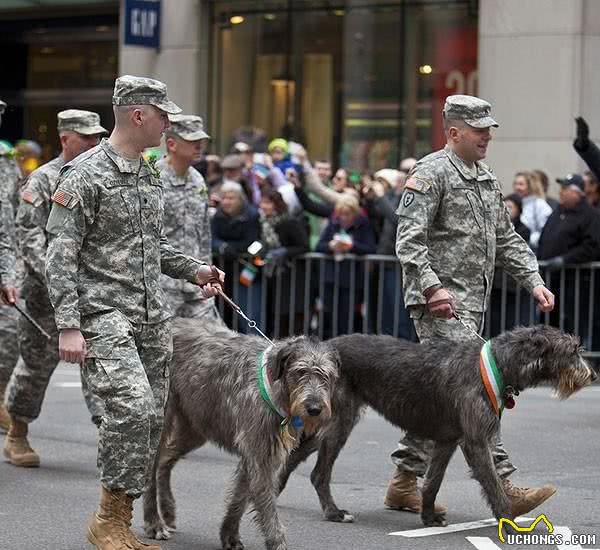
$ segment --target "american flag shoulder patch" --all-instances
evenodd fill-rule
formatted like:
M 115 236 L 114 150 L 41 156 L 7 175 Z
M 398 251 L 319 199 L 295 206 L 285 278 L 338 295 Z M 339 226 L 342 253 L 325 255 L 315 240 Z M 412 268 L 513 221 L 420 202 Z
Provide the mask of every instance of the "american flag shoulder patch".
M 37 207 L 41 205 L 43 201 L 41 197 L 28 189 L 22 190 L 21 196 L 22 200 L 28 203 L 34 205 L 32 206 Z
M 77 203 L 77 199 L 75 195 L 63 190 L 59 189 L 54 194 L 52 197 L 53 202 L 70 209 L 74 208 Z
M 422 193 L 426 193 L 431 186 L 431 182 L 414 176 L 410 176 L 407 180 L 405 184 L 405 188 L 416 191 Z

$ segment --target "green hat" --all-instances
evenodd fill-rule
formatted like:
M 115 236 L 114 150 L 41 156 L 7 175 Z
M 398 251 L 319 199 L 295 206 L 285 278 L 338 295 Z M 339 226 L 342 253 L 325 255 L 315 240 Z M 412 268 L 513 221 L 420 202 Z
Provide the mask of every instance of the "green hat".
M 275 148 L 279 148 L 282 149 L 286 154 L 288 151 L 288 143 L 285 139 L 281 138 L 275 138 L 269 143 L 268 148 L 268 152 L 273 151 L 271 150 Z
M 113 104 L 118 106 L 131 105 L 152 105 L 165 112 L 171 114 L 177 114 L 182 111 L 177 105 L 168 99 L 167 94 L 167 86 L 160 81 L 149 78 L 126 75 L 116 79 L 112 100 Z
M 477 128 L 499 127 L 498 123 L 491 117 L 491 105 L 486 101 L 473 96 L 463 95 L 452 95 L 447 97 L 443 111 L 443 118 L 449 120 L 461 120 L 465 122 L 470 126 Z
M 204 130 L 204 125 L 203 120 L 200 116 L 192 115 L 176 114 L 178 115 L 169 115 L 169 120 L 171 124 L 168 132 L 186 141 L 195 141 L 205 139 L 209 139 L 210 137 Z
M 92 135 L 107 134 L 108 132 L 100 123 L 100 117 L 97 113 L 84 110 L 70 109 L 59 112 L 57 116 L 57 128 L 58 132 L 65 131 L 72 131 L 87 136 Z

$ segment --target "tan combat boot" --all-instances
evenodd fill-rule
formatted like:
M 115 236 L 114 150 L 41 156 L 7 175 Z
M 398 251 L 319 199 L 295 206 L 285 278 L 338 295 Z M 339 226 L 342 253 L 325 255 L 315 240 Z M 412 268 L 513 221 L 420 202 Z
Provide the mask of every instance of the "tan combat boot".
M 120 500 L 120 509 L 119 513 L 127 529 L 129 536 L 129 543 L 137 550 L 161 550 L 160 546 L 147 544 L 139 540 L 130 528 L 132 522 L 133 512 L 133 505 L 134 499 L 125 493 L 124 492 Z
M 513 485 L 509 479 L 504 479 L 503 482 L 504 489 L 510 500 L 512 513 L 513 517 L 517 517 L 527 513 L 537 507 L 551 497 L 557 490 L 555 486 L 548 484 L 540 488 L 521 488 Z
M 122 517 L 122 497 L 125 491 L 110 491 L 102 487 L 100 504 L 98 509 L 94 514 L 88 525 L 87 538 L 90 543 L 100 550 L 137 550 L 130 540 L 130 533 Z
M 40 459 L 37 453 L 31 448 L 27 439 L 28 427 L 27 423 L 11 418 L 11 424 L 7 435 L 5 439 L 5 443 L 3 451 L 4 455 L 10 463 L 16 466 L 27 467 L 38 467 L 40 463 Z
M 11 419 L 9 414 L 4 405 L 4 397 L 6 388 L 4 385 L 0 385 L 0 433 L 4 433 L 8 432 L 11 423 Z
M 416 474 L 406 472 L 396 468 L 394 475 L 388 487 L 384 503 L 389 508 L 397 510 L 403 510 L 415 513 L 421 513 L 422 509 L 422 498 L 420 492 L 417 487 L 417 478 Z M 446 513 L 447 508 L 436 503 L 434 507 L 435 513 Z

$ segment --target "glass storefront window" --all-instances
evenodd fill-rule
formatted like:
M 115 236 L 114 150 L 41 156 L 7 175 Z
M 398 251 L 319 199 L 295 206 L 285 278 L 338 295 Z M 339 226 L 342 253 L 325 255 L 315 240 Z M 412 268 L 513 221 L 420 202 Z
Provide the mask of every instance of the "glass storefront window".
M 448 0 L 377 1 L 349 0 L 339 2 L 278 0 L 252 1 L 213 1 L 213 54 L 212 125 L 219 152 L 225 153 L 241 127 L 261 128 L 268 137 L 285 136 L 305 143 L 312 159 L 325 158 L 355 170 L 377 169 L 396 165 L 402 157 L 424 155 L 442 143 L 440 118 L 443 99 L 451 93 L 476 93 L 477 19 L 476 1 Z

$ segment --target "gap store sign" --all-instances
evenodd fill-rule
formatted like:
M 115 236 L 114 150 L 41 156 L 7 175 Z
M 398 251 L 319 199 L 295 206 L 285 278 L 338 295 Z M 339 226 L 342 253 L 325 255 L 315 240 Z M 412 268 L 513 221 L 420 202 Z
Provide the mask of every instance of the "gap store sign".
M 160 30 L 161 0 L 125 0 L 125 31 L 124 44 L 160 49 Z

